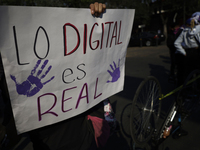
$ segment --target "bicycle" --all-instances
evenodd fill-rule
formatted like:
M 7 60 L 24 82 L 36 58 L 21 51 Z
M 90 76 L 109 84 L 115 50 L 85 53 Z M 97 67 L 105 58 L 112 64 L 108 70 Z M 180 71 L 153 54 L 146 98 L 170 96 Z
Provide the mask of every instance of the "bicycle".
M 195 70 L 189 74 L 184 83 L 184 84 L 169 93 L 164 96 L 161 92 L 161 87 L 159 82 L 154 76 L 150 76 L 143 80 L 139 86 L 133 99 L 131 114 L 130 119 L 130 126 L 131 136 L 135 144 L 142 146 L 146 144 L 151 140 L 154 144 L 154 149 L 168 137 L 164 135 L 167 129 L 171 130 L 172 134 L 178 133 L 178 136 L 181 136 L 181 126 L 183 121 L 194 111 L 200 106 L 200 70 Z M 178 98 L 174 102 L 161 127 L 158 126 L 158 121 L 160 116 L 161 106 L 161 100 L 171 95 L 173 95 L 178 92 L 176 96 Z M 181 114 L 179 119 L 179 123 L 178 127 L 174 128 L 171 126 L 177 112 Z

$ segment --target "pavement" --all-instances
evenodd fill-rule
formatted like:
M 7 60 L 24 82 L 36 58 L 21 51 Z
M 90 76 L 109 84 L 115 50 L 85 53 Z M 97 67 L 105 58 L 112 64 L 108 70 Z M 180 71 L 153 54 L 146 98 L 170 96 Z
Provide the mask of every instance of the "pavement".
M 141 146 L 135 145 L 131 137 L 130 132 L 130 114 L 132 101 L 136 90 L 140 83 L 144 79 L 148 76 L 155 76 L 160 82 L 163 94 L 166 94 L 171 91 L 175 88 L 174 84 L 168 82 L 168 77 L 169 73 L 170 63 L 169 51 L 164 42 L 160 45 L 156 46 L 144 47 L 129 47 L 127 51 L 126 62 L 125 77 L 124 90 L 121 92 L 110 97 L 110 100 L 116 116 L 116 118 L 119 123 L 120 127 L 118 131 L 109 138 L 107 144 L 103 150 L 133 150 L 133 147 L 142 148 L 147 150 L 151 150 L 150 143 Z M 200 144 L 199 140 L 200 126 L 199 111 L 190 116 L 183 124 L 183 128 L 188 131 L 188 135 L 175 140 L 171 136 L 166 139 L 163 143 L 159 145 L 159 150 L 200 150 Z M 11 132 L 10 128 L 14 128 L 14 123 L 12 120 L 7 128 L 8 135 L 9 137 L 8 150 L 32 150 L 32 145 L 27 134 L 17 135 L 15 130 Z M 174 96 L 170 96 L 162 100 L 162 107 L 160 120 L 159 125 L 161 125 L 174 100 Z

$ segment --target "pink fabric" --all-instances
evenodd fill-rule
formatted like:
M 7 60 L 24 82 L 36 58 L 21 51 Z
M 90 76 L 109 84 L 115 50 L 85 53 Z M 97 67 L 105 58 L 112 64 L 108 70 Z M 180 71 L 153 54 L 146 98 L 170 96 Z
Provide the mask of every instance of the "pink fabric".
M 108 122 L 106 120 L 93 116 L 88 115 L 88 117 L 87 115 L 89 121 L 89 118 L 92 122 L 95 134 L 95 142 L 96 140 L 97 147 L 104 147 L 109 137 L 110 133 L 110 128 Z
M 177 34 L 178 30 L 179 32 L 180 27 L 175 29 L 174 30 L 174 34 Z

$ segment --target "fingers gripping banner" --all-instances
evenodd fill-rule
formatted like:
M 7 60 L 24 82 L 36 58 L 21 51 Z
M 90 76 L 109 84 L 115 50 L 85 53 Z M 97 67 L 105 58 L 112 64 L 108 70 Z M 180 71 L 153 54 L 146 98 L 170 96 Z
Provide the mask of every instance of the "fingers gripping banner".
M 3 64 L 15 121 L 18 133 L 22 133 L 28 131 L 58 122 L 72 117 L 84 112 L 99 103 L 103 100 L 123 90 L 124 80 L 124 71 L 127 45 L 129 41 L 134 17 L 134 10 L 124 9 L 126 10 L 107 10 L 102 16 L 97 18 L 92 16 L 89 9 L 59 8 L 0 6 L 0 47 Z

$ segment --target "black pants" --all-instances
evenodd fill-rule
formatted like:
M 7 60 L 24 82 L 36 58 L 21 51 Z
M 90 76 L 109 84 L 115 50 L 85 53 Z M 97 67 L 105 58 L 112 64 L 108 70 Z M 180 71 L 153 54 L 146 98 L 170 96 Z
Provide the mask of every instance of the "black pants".
M 33 149 L 36 150 L 95 150 L 98 148 L 97 147 L 94 136 L 94 132 L 93 127 L 91 121 L 87 119 L 87 115 L 89 115 L 96 116 L 100 118 L 104 118 L 104 107 L 103 102 L 102 102 L 85 112 L 79 115 L 74 117 L 55 124 L 47 126 L 37 129 L 28 132 L 28 133 L 33 144 Z
M 196 69 L 200 69 L 200 54 L 199 49 L 186 49 L 186 56 L 185 56 L 181 54 L 176 54 L 177 73 L 177 86 L 178 86 L 182 85 L 187 77 L 192 71 Z
M 175 75 L 176 61 L 175 62 L 176 58 L 175 60 L 175 54 L 176 48 L 174 47 L 170 47 L 169 50 L 171 63 L 170 70 L 170 76 L 174 76 Z

